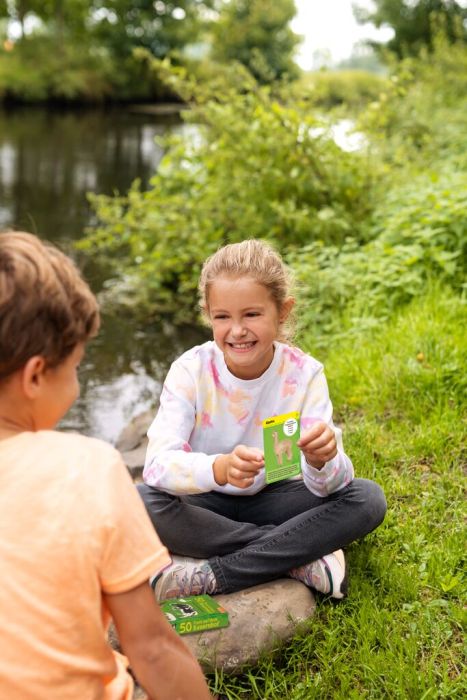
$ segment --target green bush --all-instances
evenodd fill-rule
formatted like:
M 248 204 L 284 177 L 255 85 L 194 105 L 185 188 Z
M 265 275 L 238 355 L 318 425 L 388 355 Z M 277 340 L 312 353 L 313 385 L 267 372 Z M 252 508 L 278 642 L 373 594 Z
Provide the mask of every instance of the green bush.
M 305 74 L 294 89 L 295 94 L 308 98 L 315 105 L 328 109 L 340 105 L 344 105 L 348 108 L 361 107 L 370 101 L 377 100 L 381 92 L 385 89 L 387 82 L 385 78 L 377 74 L 362 70 L 322 70 Z
M 266 89 L 253 86 L 248 92 L 229 89 L 225 96 L 218 92 L 215 97 L 202 97 L 202 103 L 192 111 L 191 120 L 199 124 L 190 140 L 170 139 L 168 149 L 148 192 L 141 192 L 136 184 L 124 198 L 91 197 L 101 224 L 89 234 L 85 245 L 92 250 L 119 255 L 118 268 L 123 285 L 116 285 L 147 309 L 160 312 L 174 310 L 192 317 L 197 279 L 202 261 L 221 244 L 250 237 L 265 238 L 277 243 L 284 252 L 320 239 L 327 245 L 339 245 L 351 234 L 360 242 L 367 236 L 365 223 L 372 206 L 371 188 L 372 178 L 364 155 L 343 152 L 332 140 L 329 129 L 306 109 L 282 104 Z
M 0 54 L 0 99 L 21 102 L 63 101 L 68 102 L 99 102 L 112 99 L 154 99 L 173 98 L 173 94 L 158 81 L 143 62 L 132 56 L 119 59 L 112 57 L 107 49 L 93 47 L 85 43 L 64 42 L 60 44 L 53 38 L 37 34 L 17 43 L 11 51 Z
M 325 344 L 328 333 L 339 334 L 356 333 L 361 325 L 378 325 L 400 306 L 425 293 L 429 281 L 438 279 L 460 291 L 465 280 L 467 252 L 467 175 L 455 172 L 442 176 L 421 175 L 411 185 L 391 190 L 372 218 L 372 240 L 363 245 L 349 238 L 342 247 L 326 246 L 321 242 L 315 242 L 290 255 L 289 262 L 297 272 L 298 292 L 306 307 L 300 317 L 300 328 L 312 327 Z
M 392 75 L 378 99 L 368 105 L 358 119 L 357 126 L 368 134 L 373 147 L 375 157 L 391 168 L 395 177 L 411 179 L 414 170 L 424 170 L 428 167 L 446 167 L 447 161 L 451 161 L 454 168 L 465 168 L 467 161 L 466 135 L 467 131 L 467 49 L 464 43 L 449 44 L 441 33 L 436 39 L 432 53 L 424 53 L 418 58 L 407 58 L 392 65 Z

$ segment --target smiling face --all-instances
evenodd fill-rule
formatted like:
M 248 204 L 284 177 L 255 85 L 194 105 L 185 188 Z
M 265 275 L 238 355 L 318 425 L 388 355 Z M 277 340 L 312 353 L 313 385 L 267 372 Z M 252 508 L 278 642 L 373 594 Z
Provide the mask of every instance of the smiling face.
M 223 353 L 227 367 L 237 377 L 243 379 L 255 379 L 262 375 L 272 362 L 274 352 L 273 343 L 277 338 L 280 325 L 286 318 L 294 301 L 288 298 L 280 311 L 277 307 L 266 287 L 252 279 L 247 277 L 230 277 L 224 276 L 219 278 L 210 286 L 207 312 L 212 326 L 214 340 Z

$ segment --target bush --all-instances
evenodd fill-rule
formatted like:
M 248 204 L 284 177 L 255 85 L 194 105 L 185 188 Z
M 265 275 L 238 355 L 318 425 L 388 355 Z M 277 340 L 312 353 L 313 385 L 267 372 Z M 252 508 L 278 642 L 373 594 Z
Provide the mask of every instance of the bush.
M 306 307 L 300 318 L 301 329 L 313 328 L 324 345 L 329 334 L 343 335 L 356 333 L 362 324 L 367 326 L 378 325 L 399 307 L 414 298 L 424 294 L 430 280 L 441 280 L 460 292 L 465 278 L 465 269 L 467 238 L 467 176 L 462 173 L 452 173 L 443 177 L 424 175 L 413 182 L 411 187 L 391 190 L 373 217 L 371 228 L 373 239 L 363 246 L 350 237 L 341 248 L 326 246 L 321 242 L 315 242 L 290 255 L 289 262 L 297 270 L 298 292 Z
M 88 102 L 93 103 L 113 99 L 138 99 L 174 97 L 147 69 L 144 63 L 131 56 L 121 59 L 113 58 L 105 48 L 100 49 L 83 43 L 77 44 L 66 42 L 59 44 L 54 38 L 38 35 L 18 42 L 10 52 L 5 52 L 0 55 L 0 100 L 20 102 L 41 102 L 48 101 L 71 102 Z
M 315 105 L 327 109 L 342 105 L 353 108 L 361 107 L 370 101 L 377 100 L 380 94 L 386 87 L 387 80 L 381 76 L 364 70 L 322 70 L 305 74 L 295 87 L 295 92 L 306 97 Z
M 89 234 L 85 245 L 92 250 L 120 255 L 118 266 L 124 280 L 124 290 L 147 309 L 160 312 L 176 310 L 192 317 L 198 273 L 203 259 L 222 244 L 250 237 L 270 239 L 286 251 L 320 239 L 327 245 L 340 245 L 350 233 L 360 242 L 366 237 L 365 222 L 372 206 L 370 173 L 363 155 L 344 153 L 332 140 L 328 128 L 306 109 L 280 104 L 267 89 L 253 85 L 248 92 L 230 89 L 224 94 L 217 92 L 215 97 L 200 96 L 203 103 L 192 110 L 190 119 L 200 124 L 190 142 L 179 138 L 168 141 L 169 149 L 148 192 L 141 192 L 136 184 L 125 198 L 91 197 L 101 225 Z

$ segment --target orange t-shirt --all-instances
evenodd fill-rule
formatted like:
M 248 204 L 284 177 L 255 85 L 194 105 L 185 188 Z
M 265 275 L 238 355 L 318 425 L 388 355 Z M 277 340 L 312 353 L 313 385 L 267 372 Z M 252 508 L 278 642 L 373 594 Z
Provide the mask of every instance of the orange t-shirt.
M 155 533 L 139 496 L 117 451 L 104 442 L 74 434 L 43 431 L 37 433 L 25 432 L 0 442 L 0 697 L 10 700 L 123 700 L 131 698 L 133 683 L 126 669 L 126 658 L 112 651 L 105 639 L 110 617 L 102 594 L 126 592 L 139 585 L 170 562 L 169 555 Z

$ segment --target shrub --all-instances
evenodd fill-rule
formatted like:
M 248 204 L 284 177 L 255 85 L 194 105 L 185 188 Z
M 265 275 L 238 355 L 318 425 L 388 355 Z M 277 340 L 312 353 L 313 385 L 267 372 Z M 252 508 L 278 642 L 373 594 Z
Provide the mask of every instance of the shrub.
M 294 91 L 308 98 L 314 105 L 328 109 L 343 104 L 348 108 L 361 107 L 370 101 L 377 100 L 380 94 L 386 87 L 387 80 L 381 76 L 364 70 L 322 70 L 305 74 L 298 83 Z
M 297 271 L 298 289 L 305 308 L 300 318 L 301 329 L 314 328 L 322 344 L 326 343 L 327 334 L 355 334 L 361 325 L 378 325 L 396 309 L 413 298 L 423 295 L 430 280 L 439 279 L 460 291 L 465 277 L 467 234 L 467 175 L 455 172 L 444 176 L 428 175 L 420 176 L 409 189 L 405 186 L 389 192 L 384 203 L 374 214 L 371 230 L 374 238 L 363 246 L 350 237 L 341 248 L 315 242 L 290 255 L 288 260 Z
M 89 234 L 85 245 L 94 251 L 119 253 L 118 267 L 124 290 L 147 309 L 160 312 L 177 310 L 186 315 L 192 315 L 198 273 L 203 259 L 223 243 L 251 237 L 265 238 L 277 243 L 285 251 L 319 240 L 339 246 L 351 233 L 358 241 L 366 239 L 365 221 L 371 208 L 371 175 L 363 155 L 343 152 L 332 140 L 328 128 L 306 109 L 284 105 L 274 98 L 268 89 L 250 85 L 248 92 L 230 89 L 208 97 L 201 91 L 200 104 L 192 110 L 190 119 L 200 124 L 190 142 L 179 138 L 167 141 L 168 149 L 148 192 L 140 192 L 137 183 L 125 197 L 91 197 L 101 225 Z

